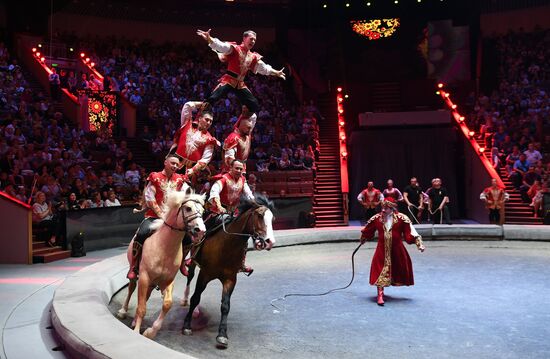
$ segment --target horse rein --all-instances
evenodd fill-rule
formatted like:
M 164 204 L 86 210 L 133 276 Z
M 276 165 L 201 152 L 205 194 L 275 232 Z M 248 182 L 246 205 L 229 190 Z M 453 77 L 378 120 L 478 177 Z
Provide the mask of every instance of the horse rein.
M 199 210 L 188 217 L 185 216 L 182 209 L 185 203 L 190 202 L 194 202 L 200 205 L 202 204 L 197 200 L 193 199 L 189 199 L 189 200 L 184 201 L 178 210 L 177 214 L 176 215 L 176 220 L 178 216 L 181 212 L 183 223 L 183 228 L 178 228 L 173 226 L 169 224 L 164 220 L 163 219 L 163 224 L 170 228 L 172 230 L 182 232 L 186 232 L 189 223 L 194 220 L 202 216 Z
M 254 241 L 258 241 L 263 245 L 261 246 L 265 246 L 265 239 L 261 238 L 257 232 L 256 231 L 254 220 L 252 223 L 252 230 L 253 234 L 249 234 L 234 232 L 228 232 L 226 229 L 224 220 L 222 220 L 222 227 L 224 232 L 229 235 L 233 235 L 240 236 L 248 238 L 251 237 Z M 252 211 L 251 210 L 245 223 L 245 227 L 254 213 L 255 212 L 260 212 L 257 210 L 264 208 L 264 214 L 267 209 L 267 208 L 263 206 L 259 206 Z

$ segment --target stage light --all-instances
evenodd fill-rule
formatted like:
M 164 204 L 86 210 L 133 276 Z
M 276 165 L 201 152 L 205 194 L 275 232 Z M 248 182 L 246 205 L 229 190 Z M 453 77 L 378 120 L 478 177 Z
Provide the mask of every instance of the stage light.
M 371 6 L 371 2 L 367 2 L 366 6 L 367 4 L 367 6 Z
M 42 46 L 42 44 L 38 44 L 38 47 L 41 48 Z
M 45 57 L 41 57 L 40 59 L 42 63 L 43 62 L 45 61 Z
M 337 90 L 338 92 L 342 92 L 342 87 L 338 87 Z
M 342 158 L 345 159 L 347 158 L 348 154 L 346 151 L 342 151 L 341 154 Z
M 75 51 L 74 50 L 72 47 L 68 50 L 71 52 Z
M 479 149 L 479 153 L 482 154 L 485 152 L 485 148 L 484 147 L 480 147 Z
M 468 135 L 469 135 L 470 138 L 473 138 L 475 134 L 475 132 L 473 131 L 469 131 Z
M 344 112 L 344 110 L 342 109 L 340 109 L 337 111 L 341 114 L 345 113 Z
M 417 0 L 418 3 L 421 3 L 421 0 Z
M 339 120 L 339 124 L 342 128 L 345 124 L 345 121 L 341 120 L 340 122 Z
M 343 100 L 343 98 L 342 97 L 338 97 L 338 102 L 342 102 Z
M 37 50 L 37 49 L 33 47 L 32 50 L 32 52 L 36 52 Z
M 341 134 L 340 136 L 340 140 L 343 141 L 347 140 L 346 139 L 346 135 L 345 134 Z
M 42 56 L 41 55 L 41 53 L 39 52 L 37 52 L 34 54 L 38 57 Z
M 92 61 L 90 64 L 91 67 L 94 67 L 95 65 L 94 61 L 93 63 Z
M 398 4 L 399 2 L 400 1 L 396 0 L 394 2 L 394 4 Z
M 348 97 L 349 99 L 349 95 L 345 94 L 347 95 L 343 96 L 347 99 Z
M 442 84 L 444 83 L 438 83 L 437 87 L 438 85 L 438 88 L 442 89 L 440 88 L 443 88 L 444 85 Z
M 445 93 L 444 97 L 445 96 L 447 98 L 451 95 L 449 93 Z
M 348 3 L 347 2 L 345 6 L 347 7 L 350 7 L 350 4 Z
M 327 4 L 325 4 L 324 3 L 323 8 L 327 8 Z
M 464 116 L 460 116 L 459 121 L 462 122 L 466 119 L 465 118 Z
M 452 109 L 456 109 L 457 107 L 456 103 L 455 105 L 454 103 L 451 107 Z
M 85 60 L 86 64 L 87 63 L 91 60 L 90 59 L 88 56 Z
M 440 95 L 440 91 L 436 91 L 436 93 L 435 91 L 436 95 Z

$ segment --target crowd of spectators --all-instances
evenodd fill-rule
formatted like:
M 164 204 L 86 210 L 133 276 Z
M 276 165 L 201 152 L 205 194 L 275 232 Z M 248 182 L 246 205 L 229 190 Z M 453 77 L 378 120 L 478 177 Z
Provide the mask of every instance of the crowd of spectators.
M 66 119 L 63 113 L 55 110 L 55 105 L 43 92 L 35 90 L 30 86 L 17 62 L 10 54 L 4 44 L 0 42 L 0 189 L 23 202 L 28 203 L 31 192 L 44 194 L 46 202 L 55 209 L 71 209 L 115 205 L 121 201 L 136 201 L 145 177 L 144 170 L 134 162 L 125 142 L 92 133 L 85 133 L 78 125 L 74 125 Z
M 499 78 L 498 88 L 489 95 L 481 94 L 477 98 L 472 94 L 469 99 L 470 114 L 467 120 L 468 126 L 476 131 L 485 141 L 486 147 L 491 149 L 491 160 L 497 170 L 503 167 L 515 187 L 522 195 L 522 199 L 533 206 L 535 217 L 542 207 L 543 193 L 548 192 L 548 182 L 550 178 L 549 138 L 550 116 L 549 86 L 550 82 L 550 30 L 538 30 L 530 33 L 510 33 L 493 39 L 499 56 L 498 74 Z

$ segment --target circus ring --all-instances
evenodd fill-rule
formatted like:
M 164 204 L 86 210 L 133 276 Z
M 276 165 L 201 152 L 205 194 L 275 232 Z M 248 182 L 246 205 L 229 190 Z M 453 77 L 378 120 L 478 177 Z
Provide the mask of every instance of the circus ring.
M 356 256 L 356 280 L 350 288 L 324 297 L 292 298 L 270 305 L 271 300 L 288 293 L 317 293 L 347 284 L 351 276 L 350 256 L 357 243 L 359 227 L 277 231 L 277 248 L 270 252 L 250 252 L 247 261 L 257 269 L 251 278 L 240 276 L 232 301 L 228 324 L 229 348 L 223 351 L 215 349 L 215 336 L 219 319 L 220 286 L 213 282 L 203 295 L 201 316 L 194 320 L 194 335 L 189 337 L 181 335 L 183 316 L 188 311 L 177 304 L 183 293 L 184 278 L 178 275 L 174 305 L 155 341 L 136 334 L 114 316 L 124 291 L 127 263 L 123 253 L 85 268 L 69 278 L 56 290 L 52 304 L 52 320 L 54 327 L 68 354 L 81 358 L 190 358 L 323 357 L 335 355 L 346 358 L 401 356 L 405 358 L 429 357 L 450 358 L 474 355 L 485 358 L 546 357 L 550 351 L 548 322 L 550 315 L 546 301 L 550 294 L 547 270 L 550 264 L 550 230 L 547 226 L 421 225 L 416 228 L 426 241 L 427 251 L 421 254 L 408 245 L 415 269 L 415 287 L 388 288 L 385 308 L 375 306 L 375 289 L 368 285 L 368 274 L 374 243 L 369 241 Z M 144 325 L 149 326 L 160 309 L 160 296 L 157 291 L 150 300 Z M 129 313 L 136 307 L 134 298 Z

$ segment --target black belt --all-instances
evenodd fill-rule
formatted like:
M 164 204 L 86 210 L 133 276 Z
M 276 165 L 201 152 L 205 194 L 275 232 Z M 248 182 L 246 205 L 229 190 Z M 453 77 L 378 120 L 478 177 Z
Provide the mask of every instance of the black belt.
M 227 69 L 226 74 L 236 79 L 238 79 L 239 75 L 238 74 L 228 70 Z

